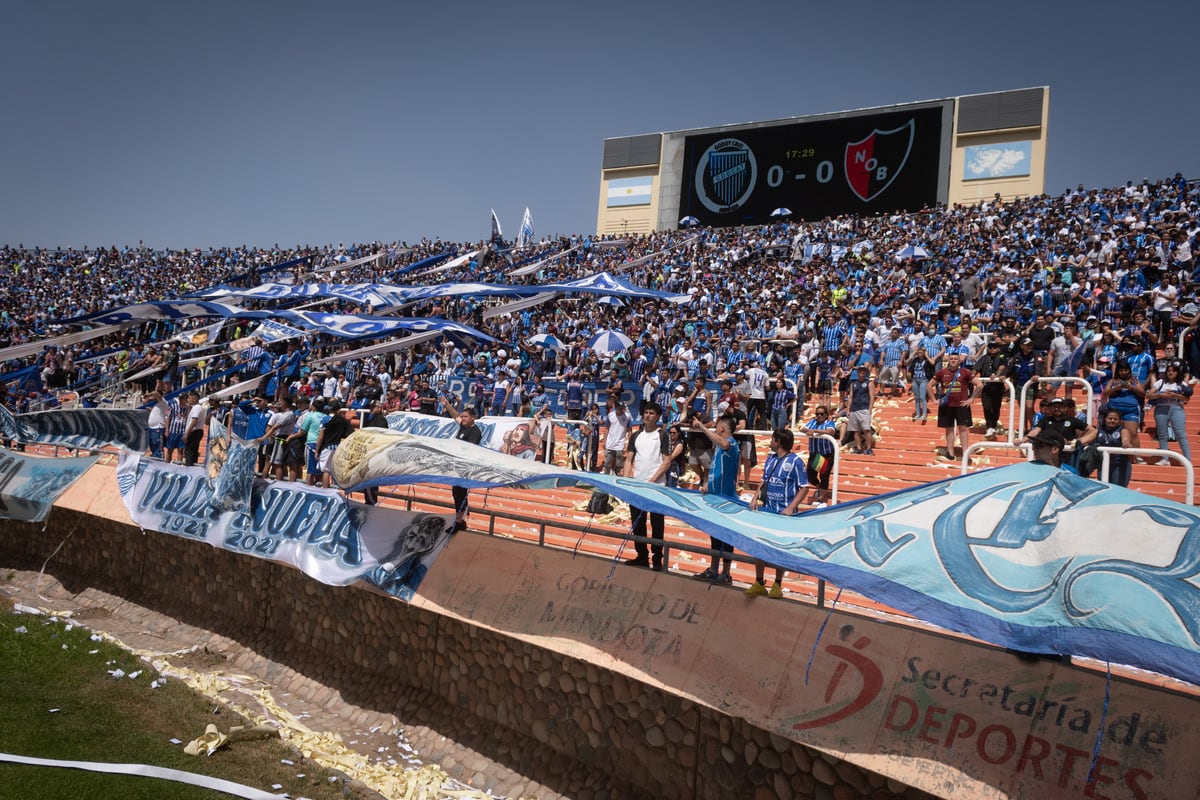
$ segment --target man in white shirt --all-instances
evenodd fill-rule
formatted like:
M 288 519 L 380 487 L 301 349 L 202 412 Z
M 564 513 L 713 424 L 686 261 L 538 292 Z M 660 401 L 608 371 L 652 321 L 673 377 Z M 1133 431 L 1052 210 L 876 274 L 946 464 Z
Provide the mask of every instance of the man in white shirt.
M 321 396 L 327 400 L 336 398 L 339 383 L 338 379 L 333 370 L 327 372 L 322 385 Z
M 184 435 L 185 442 L 184 451 L 184 460 L 185 466 L 193 466 L 198 462 L 200 446 L 208 420 L 208 405 L 200 402 L 199 393 L 193 391 L 188 394 L 188 400 L 190 407 Z
M 1152 287 L 1151 292 L 1153 303 L 1153 308 L 1158 335 L 1158 346 L 1162 348 L 1170 339 L 1171 327 L 1179 291 L 1170 281 L 1168 275 L 1164 274 L 1159 283 Z
M 630 436 L 625 454 L 624 476 L 661 485 L 666 485 L 666 475 L 672 461 L 664 451 L 672 446 L 659 424 L 663 410 L 655 403 L 649 402 L 643 406 L 641 429 Z M 645 538 L 647 529 L 647 516 L 649 518 L 651 537 L 656 543 L 652 546 L 653 560 L 650 559 L 650 549 L 644 541 L 635 542 L 636 557 L 625 561 L 627 565 L 649 567 L 654 571 L 661 571 L 663 567 L 664 516 L 660 513 L 646 512 L 631 505 L 629 509 L 633 535 Z
M 745 382 L 748 386 L 747 407 L 747 428 L 754 429 L 759 428 L 759 423 L 767 418 L 766 391 L 769 375 L 761 366 L 756 363 L 746 370 Z
M 618 399 L 615 403 L 614 408 L 607 415 L 607 430 L 605 442 L 605 458 L 602 471 L 607 474 L 620 475 L 622 468 L 627 441 L 629 428 L 633 420 L 627 411 L 624 403 Z
M 156 390 L 149 393 L 147 397 L 152 403 L 147 423 L 148 427 L 149 448 L 152 457 L 162 459 L 164 452 L 164 445 L 169 406 L 160 393 Z

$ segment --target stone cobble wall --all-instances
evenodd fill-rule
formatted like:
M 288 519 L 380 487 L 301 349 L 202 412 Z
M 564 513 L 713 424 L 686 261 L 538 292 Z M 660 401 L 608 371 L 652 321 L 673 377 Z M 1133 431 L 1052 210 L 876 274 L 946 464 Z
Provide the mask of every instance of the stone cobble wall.
M 338 701 L 375 712 L 412 716 L 413 706 L 428 706 L 416 716 L 434 720 L 446 737 L 471 734 L 473 747 L 491 749 L 513 769 L 575 798 L 751 798 L 755 800 L 924 798 L 929 796 L 624 674 L 454 618 L 440 616 L 359 587 L 328 587 L 291 568 L 77 512 L 56 508 L 47 527 L 0 522 L 0 566 L 39 570 L 42 565 L 70 589 L 97 588 L 238 641 L 268 663 L 281 664 L 331 688 Z

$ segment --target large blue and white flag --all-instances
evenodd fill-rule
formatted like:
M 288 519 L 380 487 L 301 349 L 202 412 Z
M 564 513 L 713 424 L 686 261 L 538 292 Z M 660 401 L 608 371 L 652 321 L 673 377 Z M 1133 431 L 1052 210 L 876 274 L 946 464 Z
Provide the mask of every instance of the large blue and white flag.
M 340 586 L 363 580 L 394 596 L 409 599 L 453 532 L 453 516 L 407 511 L 352 502 L 337 491 L 288 482 L 270 483 L 254 477 L 229 483 L 221 493 L 205 468 L 170 465 L 134 454 L 122 454 L 117 469 L 118 489 L 133 522 L 143 528 L 202 542 L 231 552 L 291 564 L 322 583 Z
M 465 443 L 372 429 L 356 431 L 337 453 L 331 470 L 335 481 L 346 489 L 392 484 L 435 482 L 476 488 L 508 486 L 535 489 L 588 484 L 642 509 L 675 517 L 769 564 L 825 579 L 928 622 L 1024 652 L 1079 655 L 1148 669 L 1200 684 L 1200 510 L 1042 465 L 1022 464 L 975 473 L 908 490 L 789 517 L 755 511 L 739 501 L 612 476 L 579 472 L 516 459 Z
M 233 298 L 280 302 L 321 298 L 332 298 L 345 299 L 360 304 L 368 304 L 374 306 L 384 305 L 386 301 L 378 294 L 379 284 L 339 284 L 321 283 L 299 284 L 267 283 L 251 288 L 232 287 L 223 285 L 206 289 L 188 296 L 194 298 L 216 300 L 222 298 Z
M 146 450 L 148 443 L 147 426 L 149 411 L 145 409 L 59 409 L 15 415 L 0 405 L 0 437 L 24 443 L 38 443 L 64 447 L 90 450 L 112 445 L 136 451 Z
M 45 519 L 56 499 L 90 467 L 97 462 L 99 457 L 59 458 L 27 456 L 13 451 L 1 451 L 0 456 L 0 519 L 10 519 L 28 522 L 39 522 Z
M 258 326 L 247 335 L 251 337 L 256 337 L 262 339 L 264 343 L 274 343 L 293 339 L 302 338 L 306 335 L 305 331 L 271 320 L 262 320 Z
M 209 301 L 162 301 L 134 305 L 94 313 L 69 321 L 75 323 L 100 320 L 139 321 L 154 319 L 179 319 L 216 316 L 263 320 L 278 318 L 304 329 L 347 338 L 382 337 L 404 332 L 423 332 L 436 331 L 461 340 L 469 338 L 496 341 L 493 337 L 466 325 L 436 317 L 388 317 L 358 314 L 329 314 L 321 312 L 280 309 L 268 310 L 250 310 Z
M 534 229 L 530 209 L 526 206 L 515 246 L 518 249 L 522 249 L 528 246 L 532 243 L 534 236 Z

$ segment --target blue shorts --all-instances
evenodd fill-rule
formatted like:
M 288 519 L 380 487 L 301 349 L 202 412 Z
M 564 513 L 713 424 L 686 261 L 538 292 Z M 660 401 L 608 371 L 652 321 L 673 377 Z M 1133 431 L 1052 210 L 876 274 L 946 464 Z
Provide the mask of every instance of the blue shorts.
M 1117 404 L 1109 403 L 1108 408 L 1112 410 L 1117 411 L 1121 414 L 1122 421 L 1131 421 L 1140 423 L 1142 419 L 1140 407 L 1136 405 L 1130 406 L 1123 404 Z
M 306 466 L 307 474 L 318 477 L 322 477 L 323 473 L 319 468 L 315 447 L 314 445 L 305 444 Z
M 183 449 L 185 445 L 183 435 L 180 433 L 171 433 L 166 436 L 164 444 L 164 449 Z

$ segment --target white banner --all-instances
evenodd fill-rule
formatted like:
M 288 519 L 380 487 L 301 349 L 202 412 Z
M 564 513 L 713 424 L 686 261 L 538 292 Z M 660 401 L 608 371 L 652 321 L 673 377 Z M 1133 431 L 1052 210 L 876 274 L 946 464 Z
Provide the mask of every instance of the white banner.
M 552 423 L 548 420 L 537 421 L 528 417 L 489 416 L 477 418 L 476 425 L 481 431 L 480 445 L 505 454 L 529 460 L 539 459 L 546 437 L 551 434 Z M 388 428 L 394 431 L 440 439 L 454 439 L 460 425 L 457 420 L 411 412 L 395 412 L 387 416 Z
M 270 482 L 253 478 L 254 448 L 234 441 L 210 466 L 213 480 L 205 468 L 171 465 L 134 454 L 122 454 L 117 471 L 118 489 L 134 523 L 143 528 L 207 543 L 222 549 L 292 565 L 324 584 L 347 585 L 361 579 L 394 596 L 408 600 L 452 533 L 454 516 L 412 512 L 351 502 L 337 490 L 310 487 L 294 482 Z

